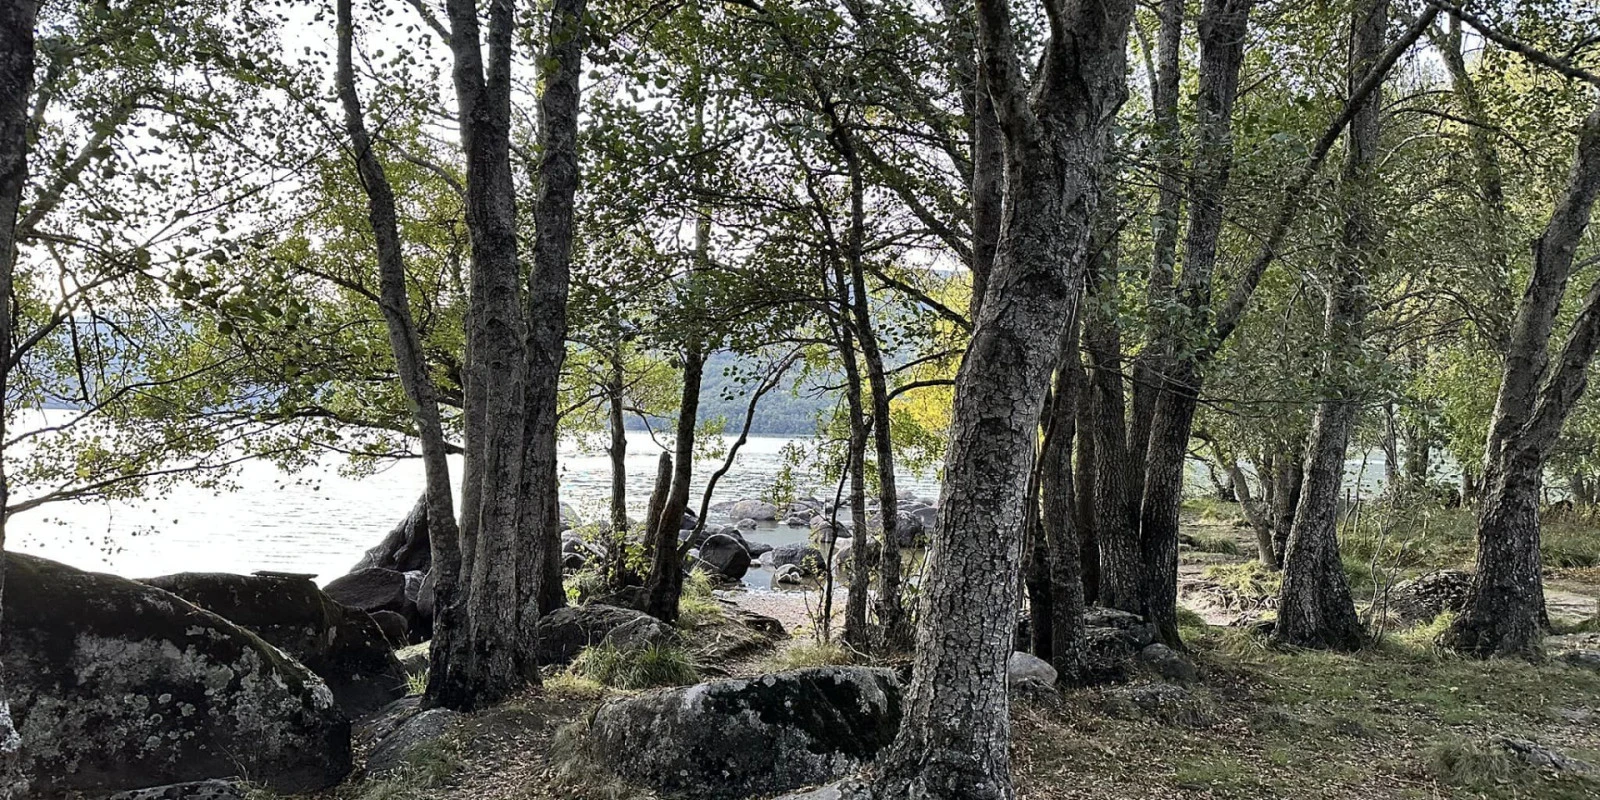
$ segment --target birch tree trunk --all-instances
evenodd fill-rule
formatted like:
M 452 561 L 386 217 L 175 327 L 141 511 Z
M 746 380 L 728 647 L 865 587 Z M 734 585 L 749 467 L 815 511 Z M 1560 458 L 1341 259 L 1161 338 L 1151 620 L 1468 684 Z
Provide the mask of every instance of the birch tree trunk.
M 566 604 L 561 568 L 561 523 L 557 456 L 558 392 L 566 351 L 567 303 L 573 241 L 575 195 L 580 181 L 577 140 L 580 105 L 580 81 L 585 34 L 586 0 L 556 0 L 551 5 L 544 53 L 540 62 L 543 90 L 539 98 L 538 153 L 532 258 L 525 301 L 527 377 L 521 519 L 518 524 L 526 543 L 519 549 L 519 600 L 522 606 L 522 657 L 536 670 L 537 623 L 540 617 Z
M 467 167 L 466 210 L 472 257 L 466 327 L 464 383 L 465 435 L 461 521 L 462 579 L 460 612 L 448 611 L 466 627 L 468 658 L 461 672 L 460 695 L 440 696 L 439 703 L 463 710 L 493 705 L 538 676 L 522 657 L 525 651 L 518 569 L 523 545 L 519 527 L 525 429 L 525 328 L 519 303 L 520 275 L 510 145 L 510 55 L 515 13 L 512 0 L 489 0 L 487 61 L 482 47 L 477 4 L 474 0 L 448 0 L 446 7 L 451 26 L 452 71 Z
M 897 740 L 884 756 L 873 788 L 881 798 L 1012 798 L 1006 665 L 1013 639 L 1025 493 L 1043 401 L 1062 329 L 1081 291 L 1083 256 L 1096 204 L 1109 124 L 1125 96 L 1124 75 L 1126 36 L 1133 9 L 1132 2 L 1045 3 L 1052 31 L 1031 97 L 1022 77 L 1009 9 L 1004 0 L 978 0 L 979 64 L 1005 135 L 1005 208 L 995 259 L 967 352 L 958 372 L 941 506 L 922 594 L 912 679 Z
M 1191 344 L 1211 334 L 1211 289 L 1232 162 L 1232 111 L 1238 92 L 1238 81 L 1253 0 L 1205 0 L 1199 22 L 1201 49 L 1195 151 L 1188 195 L 1189 213 L 1183 272 L 1177 288 L 1177 302 L 1186 310 L 1185 323 L 1166 326 L 1164 343 L 1152 345 L 1176 352 L 1181 344 Z M 1176 619 L 1176 591 L 1179 508 L 1182 496 L 1184 467 L 1200 386 L 1199 365 L 1193 356 L 1172 360 L 1156 403 L 1146 455 L 1146 470 L 1141 505 L 1140 534 L 1146 573 L 1145 612 L 1168 645 L 1180 645 Z
M 425 699 L 431 704 L 439 704 L 442 698 L 462 695 L 467 687 L 457 685 L 466 655 L 455 602 L 460 575 L 459 537 L 447 456 L 448 452 L 436 392 L 410 307 L 394 193 L 382 163 L 375 154 L 356 87 L 353 60 L 354 27 L 351 0 L 338 0 L 336 7 L 338 46 L 336 84 L 357 169 L 368 200 L 368 218 L 375 238 L 380 287 L 380 303 L 397 372 L 420 443 L 425 471 L 425 497 L 436 613 L 430 647 L 429 690 Z
M 34 0 L 18 0 L 0 5 L 0 352 L 4 357 L 0 364 L 0 441 L 4 441 L 10 371 L 6 366 L 12 357 L 14 278 L 18 243 L 16 237 L 18 216 L 27 181 L 29 100 L 33 87 L 35 64 L 35 28 L 39 3 Z M 27 791 L 20 775 L 15 775 L 15 761 L 23 744 L 11 718 L 3 677 L 0 677 L 0 794 Z M 4 589 L 4 551 L 10 483 L 0 462 L 0 597 Z
M 1344 572 L 1337 537 L 1337 502 L 1343 486 L 1346 454 L 1350 433 L 1360 409 L 1357 395 L 1360 390 L 1355 364 L 1360 357 L 1367 306 L 1366 267 L 1381 245 L 1381 232 L 1372 209 L 1377 187 L 1383 97 L 1381 89 L 1368 94 L 1355 109 L 1346 138 L 1346 157 L 1342 179 L 1347 204 L 1341 246 L 1335 257 L 1334 283 L 1328 288 L 1324 330 L 1328 348 L 1323 364 L 1326 398 L 1319 403 L 1313 419 L 1299 506 L 1283 559 L 1278 618 L 1272 635 L 1277 642 L 1303 647 L 1348 651 L 1360 648 L 1366 640 Z M 1350 95 L 1375 66 L 1382 52 L 1388 19 L 1388 0 L 1363 0 L 1353 12 L 1348 77 Z
M 1599 107 L 1583 122 L 1568 188 L 1533 248 L 1533 272 L 1517 308 L 1508 344 L 1501 384 L 1489 429 L 1482 484 L 1483 498 L 1478 520 L 1477 568 L 1466 605 L 1442 638 L 1447 646 L 1477 656 L 1510 655 L 1533 656 L 1540 651 L 1545 613 L 1539 547 L 1539 503 L 1544 463 L 1564 422 L 1583 391 L 1600 321 L 1600 283 L 1591 289 L 1554 366 L 1546 354 L 1559 306 L 1572 271 L 1575 252 L 1590 222 L 1600 183 L 1600 111 Z

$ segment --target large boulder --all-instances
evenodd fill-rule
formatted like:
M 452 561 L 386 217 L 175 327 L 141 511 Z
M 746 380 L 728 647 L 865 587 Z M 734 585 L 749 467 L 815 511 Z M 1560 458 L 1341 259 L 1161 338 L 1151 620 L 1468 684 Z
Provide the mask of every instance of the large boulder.
M 825 560 L 821 551 L 816 547 L 802 543 L 779 544 L 763 558 L 775 570 L 787 565 L 795 565 L 805 576 L 820 576 L 824 568 Z
M 367 568 L 354 571 L 332 581 L 323 588 L 324 592 L 336 601 L 351 608 L 369 612 L 387 610 L 405 614 L 408 609 L 406 590 L 407 578 L 403 572 L 380 568 Z
M 585 648 L 607 641 L 622 647 L 639 647 L 667 642 L 673 635 L 671 628 L 643 612 L 612 605 L 592 603 L 585 605 L 563 607 L 541 618 L 537 626 L 539 639 L 537 653 L 540 665 L 568 664 Z
M 119 577 L 85 572 L 41 558 L 6 552 L 4 633 L 0 637 L 0 659 L 15 724 L 23 741 L 19 764 L 34 796 L 49 797 L 73 791 L 104 792 L 239 776 L 281 792 L 313 791 L 339 782 L 351 768 L 350 724 L 327 685 L 311 671 L 250 632 L 167 591 Z
M 304 664 L 325 681 L 339 704 L 351 718 L 359 718 L 406 694 L 406 674 L 394 654 L 394 646 L 372 616 L 335 603 L 309 580 L 214 573 L 181 573 L 142 581 L 148 585 L 165 590 L 253 632 Z
M 901 716 L 900 687 L 893 673 L 883 669 L 825 667 L 699 684 L 611 701 L 597 710 L 576 745 L 581 758 L 628 783 L 653 790 L 665 798 L 728 800 L 781 792 L 838 778 L 870 762 L 895 736 Z
M 735 502 L 728 510 L 728 514 L 731 519 L 740 520 L 748 518 L 760 521 L 772 521 L 777 518 L 778 510 L 773 504 L 764 501 L 752 499 L 743 499 Z
M 722 576 L 738 581 L 743 578 L 751 566 L 751 556 L 744 544 L 739 540 L 727 535 L 718 534 L 707 538 L 699 547 L 699 557 L 702 562 Z
M 431 547 L 428 522 L 427 499 L 425 494 L 416 503 L 407 515 L 385 537 L 379 544 L 367 551 L 360 561 L 352 568 L 352 573 L 373 567 L 401 572 L 416 571 L 426 572 L 431 567 Z

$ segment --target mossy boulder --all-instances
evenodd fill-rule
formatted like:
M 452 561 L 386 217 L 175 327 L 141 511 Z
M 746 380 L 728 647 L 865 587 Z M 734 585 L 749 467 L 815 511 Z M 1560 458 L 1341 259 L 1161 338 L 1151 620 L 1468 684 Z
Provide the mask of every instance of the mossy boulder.
M 340 707 L 352 718 L 360 718 L 405 695 L 408 680 L 388 638 L 372 615 L 337 604 L 308 579 L 270 577 L 221 573 L 182 573 L 141 581 L 163 589 L 253 632 L 307 666 L 327 683 Z
M 664 797 L 724 800 L 768 795 L 835 779 L 866 765 L 893 740 L 901 719 L 901 688 L 894 674 L 886 669 L 824 667 L 698 684 L 611 701 L 598 709 L 577 741 L 577 760 L 604 770 L 624 782 L 655 791 Z
M 350 725 L 325 682 L 302 665 L 248 631 L 165 590 L 115 576 L 86 572 L 37 557 L 7 553 L 5 557 L 4 630 L 0 637 L 0 659 L 13 716 L 23 741 L 19 764 L 23 779 L 32 782 L 27 797 L 52 798 L 76 791 L 106 792 L 218 778 L 242 777 L 282 792 L 314 791 L 339 782 L 351 769 Z

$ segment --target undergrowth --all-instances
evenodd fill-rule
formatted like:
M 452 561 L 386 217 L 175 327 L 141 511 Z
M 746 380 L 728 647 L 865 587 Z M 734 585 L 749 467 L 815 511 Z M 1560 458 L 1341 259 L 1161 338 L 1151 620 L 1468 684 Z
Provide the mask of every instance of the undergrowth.
M 682 649 L 671 645 L 653 645 L 641 648 L 621 648 L 605 642 L 584 650 L 570 667 L 571 674 L 611 688 L 634 690 L 691 684 L 698 680 L 698 675 L 692 660 Z

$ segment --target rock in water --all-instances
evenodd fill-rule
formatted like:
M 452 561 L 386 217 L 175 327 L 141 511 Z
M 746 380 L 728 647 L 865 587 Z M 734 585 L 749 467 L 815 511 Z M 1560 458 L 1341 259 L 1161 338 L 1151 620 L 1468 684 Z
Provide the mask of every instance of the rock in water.
M 736 520 L 740 520 L 748 518 L 760 521 L 774 521 L 777 517 L 778 510 L 773 504 L 753 499 L 744 499 L 734 503 L 728 511 L 729 518 Z
M 112 791 L 239 776 L 284 793 L 322 789 L 340 781 L 351 768 L 350 725 L 326 684 L 312 672 L 247 631 L 166 591 L 118 577 L 86 572 L 40 558 L 6 552 L 4 636 L 0 636 L 0 657 L 14 720 L 22 737 L 21 767 L 36 797 L 76 791 Z
M 821 575 L 824 568 L 824 560 L 822 552 L 818 548 L 802 543 L 789 543 L 776 546 L 768 555 L 770 566 L 776 570 L 786 565 L 795 565 L 805 577 Z
M 734 580 L 741 580 L 751 567 L 751 555 L 742 543 L 731 536 L 717 534 L 707 538 L 699 549 L 701 561 L 721 575 Z
M 620 647 L 643 647 L 668 641 L 674 635 L 670 628 L 647 614 L 618 606 L 593 603 L 585 605 L 563 607 L 545 616 L 538 623 L 538 660 L 541 665 L 569 664 L 584 648 L 601 643 L 609 638 Z
M 371 713 L 406 694 L 406 674 L 393 652 L 394 646 L 373 617 L 334 602 L 310 581 L 217 573 L 180 573 L 141 582 L 167 591 L 251 631 L 305 665 L 325 681 L 342 709 L 353 719 Z M 404 619 L 400 619 L 400 636 L 404 635 Z
M 894 738 L 901 716 L 900 687 L 893 673 L 883 669 L 827 667 L 712 682 L 611 701 L 597 710 L 577 745 L 579 757 L 629 783 L 654 790 L 664 797 L 727 800 L 782 792 L 839 778 L 871 761 Z

